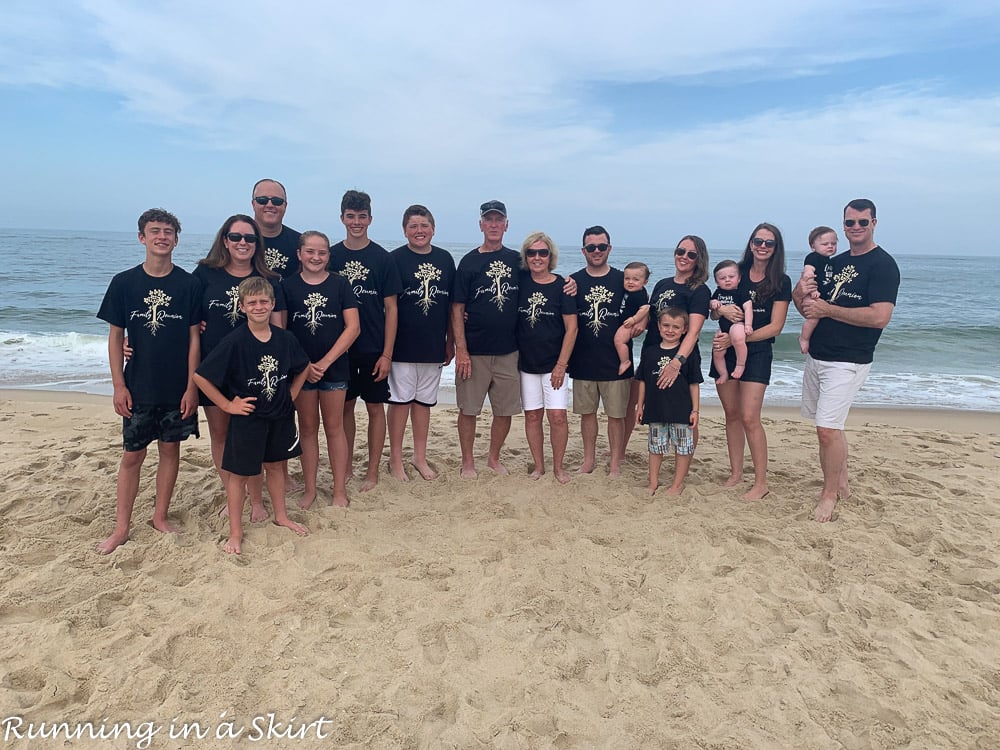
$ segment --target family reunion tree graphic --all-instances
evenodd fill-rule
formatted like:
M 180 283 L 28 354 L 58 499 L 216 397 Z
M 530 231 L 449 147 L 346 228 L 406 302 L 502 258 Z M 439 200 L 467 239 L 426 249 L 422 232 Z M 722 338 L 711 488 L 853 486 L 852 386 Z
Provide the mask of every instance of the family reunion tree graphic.
M 610 302 L 614 299 L 614 294 L 604 286 L 600 285 L 592 288 L 586 295 L 584 299 L 590 306 L 592 310 L 592 319 L 587 322 L 587 325 L 596 336 L 600 331 L 606 325 L 601 319 L 600 313 L 602 304 L 606 304 Z
M 501 261 L 497 260 L 492 262 L 485 274 L 493 280 L 495 295 L 494 293 L 493 300 L 501 310 L 507 299 L 502 282 L 506 278 L 511 278 L 511 271 L 509 266 Z
M 277 390 L 277 379 L 276 374 L 278 367 L 278 362 L 272 355 L 264 355 L 261 359 L 257 369 L 263 374 L 262 387 L 262 391 L 269 401 L 271 401 Z
M 440 269 L 430 263 L 420 263 L 413 276 L 421 283 L 422 289 L 422 296 L 418 305 L 426 316 L 434 303 L 430 293 L 430 283 L 441 279 L 442 274 Z
M 532 328 L 534 327 L 540 315 L 541 310 L 547 300 L 543 293 L 536 291 L 529 296 L 528 301 L 529 306 L 528 311 L 527 318 Z
M 327 298 L 318 292 L 312 292 L 305 298 L 304 303 L 308 309 L 307 320 L 306 326 L 314 335 L 321 324 L 318 317 L 319 310 L 327 304 Z
M 153 289 L 143 301 L 148 305 L 149 319 L 146 325 L 154 336 L 163 325 L 160 319 L 164 311 L 160 309 L 168 306 L 172 298 L 160 289 Z

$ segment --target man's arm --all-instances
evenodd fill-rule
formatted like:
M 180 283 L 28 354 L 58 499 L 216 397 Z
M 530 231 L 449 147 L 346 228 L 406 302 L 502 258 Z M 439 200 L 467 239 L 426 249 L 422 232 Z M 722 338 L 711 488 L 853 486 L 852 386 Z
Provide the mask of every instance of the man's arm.
M 452 303 L 451 312 L 452 327 L 455 343 L 455 367 L 456 377 L 461 377 L 465 379 L 471 377 L 471 358 L 468 351 L 465 333 L 465 303 Z
M 850 308 L 833 305 L 821 299 L 804 298 L 798 306 L 804 317 L 812 319 L 829 318 L 847 324 L 859 327 L 883 329 L 888 325 L 894 310 L 894 304 L 890 302 L 878 302 L 862 307 Z

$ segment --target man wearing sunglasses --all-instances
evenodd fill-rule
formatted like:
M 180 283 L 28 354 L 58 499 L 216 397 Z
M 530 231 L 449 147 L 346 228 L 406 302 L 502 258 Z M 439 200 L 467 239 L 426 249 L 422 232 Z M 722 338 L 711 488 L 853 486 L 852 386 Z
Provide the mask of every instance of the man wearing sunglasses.
M 603 226 L 594 226 L 584 230 L 582 250 L 586 263 L 585 267 L 571 276 L 577 283 L 578 336 L 570 361 L 570 373 L 573 379 L 573 411 L 580 415 L 584 458 L 578 472 L 590 473 L 595 469 L 598 427 L 597 408 L 602 401 L 608 420 L 608 440 L 610 448 L 609 477 L 620 477 L 624 451 L 625 419 L 633 370 L 631 366 L 623 373 L 619 373 L 620 362 L 614 342 L 614 335 L 624 320 L 636 312 L 637 307 L 625 309 L 624 272 L 609 265 L 608 261 L 612 248 L 608 231 Z
M 848 447 L 844 427 L 853 399 L 867 377 L 881 332 L 889 324 L 895 305 L 900 277 L 897 265 L 892 257 L 875 243 L 876 207 L 869 199 L 854 199 L 844 208 L 844 227 L 850 250 L 830 259 L 832 272 L 819 279 L 800 279 L 792 295 L 797 308 L 804 317 L 818 320 L 806 359 L 801 412 L 804 417 L 815 421 L 824 483 L 815 512 L 815 519 L 820 522 L 832 521 L 838 500 L 850 496 L 848 473 Z M 811 296 L 814 291 L 820 292 L 818 299 Z
M 300 236 L 299 232 L 282 224 L 287 207 L 286 191 L 281 183 L 276 180 L 265 178 L 257 182 L 253 187 L 251 204 L 255 219 L 259 226 L 266 245 L 266 260 L 268 267 L 286 279 L 299 271 L 299 263 L 297 255 Z

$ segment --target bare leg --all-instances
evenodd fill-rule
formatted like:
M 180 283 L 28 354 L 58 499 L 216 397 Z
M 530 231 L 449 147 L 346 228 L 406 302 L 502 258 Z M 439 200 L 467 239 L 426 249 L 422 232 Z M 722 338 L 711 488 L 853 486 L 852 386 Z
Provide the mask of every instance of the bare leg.
M 386 419 L 385 406 L 380 403 L 366 404 L 368 416 L 368 464 L 365 479 L 361 487 L 361 492 L 366 492 L 378 485 L 380 464 L 385 444 L 386 434 Z
M 267 486 L 271 499 L 274 512 L 274 524 L 288 528 L 300 536 L 308 535 L 308 529 L 304 526 L 288 519 L 285 497 L 285 474 L 283 465 L 286 461 L 277 462 L 265 463 L 264 468 Z
M 230 419 L 228 414 L 218 407 L 213 405 L 204 407 L 204 411 L 209 430 L 211 453 L 213 461 L 219 475 L 224 490 L 225 489 L 227 473 L 221 467 L 222 458 Z
M 512 420 L 512 416 L 494 416 L 491 424 L 490 441 L 487 464 L 489 468 L 498 474 L 505 475 L 509 473 L 500 460 L 500 453 L 511 426 Z
M 731 375 L 732 378 L 738 379 L 742 377 L 747 359 L 748 351 L 747 353 L 746 336 L 745 331 L 742 325 L 734 325 L 730 331 L 730 335 L 732 343 L 736 356 L 736 364 Z
M 403 463 L 402 449 L 406 426 L 413 404 L 388 404 L 387 422 L 390 450 L 389 465 L 391 475 L 398 480 L 404 482 L 409 481 Z M 416 444 L 416 436 L 413 440 Z
M 683 492 L 685 480 L 689 470 L 692 460 L 692 454 L 685 455 L 675 454 L 675 470 L 673 482 L 670 487 L 666 490 L 666 494 L 670 496 L 678 496 Z
M 549 422 L 550 440 L 553 456 L 553 470 L 558 483 L 565 484 L 570 481 L 570 476 L 564 468 L 564 461 L 566 449 L 568 442 L 568 424 L 567 411 L 563 409 L 550 409 L 545 411 Z
M 746 441 L 748 445 L 754 468 L 754 484 L 742 497 L 746 500 L 760 500 L 769 494 L 767 475 L 768 467 L 768 451 L 767 438 L 761 420 L 761 411 L 766 385 L 753 382 L 739 383 L 740 407 L 741 418 Z
M 629 399 L 626 410 L 625 421 L 624 448 L 626 449 L 636 424 L 636 418 L 638 402 L 639 382 L 633 379 L 630 385 L 630 390 Z
M 477 421 L 477 417 L 459 413 L 457 422 L 461 452 L 462 459 L 461 478 L 477 478 L 477 473 L 475 465 L 474 444 Z
M 179 471 L 180 442 L 168 442 L 158 441 L 158 464 L 156 476 L 156 494 L 152 524 L 154 528 L 164 533 L 178 533 L 178 529 L 169 522 L 167 513 Z
M 614 418 L 608 417 L 608 437 L 611 453 L 609 469 L 609 476 L 613 478 L 621 476 L 621 466 L 624 456 L 624 432 L 625 418 Z
M 343 425 L 346 438 L 348 454 L 347 480 L 349 481 L 354 478 L 353 459 L 356 431 L 356 424 L 355 413 L 356 399 L 345 402 L 343 417 Z
M 426 453 L 428 440 L 431 408 L 421 404 L 413 403 L 410 410 L 414 447 L 412 464 L 424 480 L 430 481 L 437 478 L 437 472 L 431 468 L 427 461 Z
M 648 486 L 649 494 L 653 495 L 658 487 L 658 479 L 663 460 L 663 456 L 659 454 L 649 453 L 649 468 L 648 473 L 649 481 Z
M 596 461 L 596 445 L 598 430 L 598 426 L 597 413 L 581 414 L 581 435 L 584 455 L 583 462 L 577 471 L 580 473 L 592 473 L 595 467 Z
M 309 509 L 316 500 L 319 456 L 319 447 L 318 436 L 320 417 L 319 407 L 320 391 L 316 390 L 302 390 L 295 402 L 295 406 L 298 417 L 299 437 L 302 450 L 301 461 L 305 488 L 304 493 L 298 505 L 303 509 Z
M 798 338 L 801 353 L 806 354 L 808 353 L 809 349 L 810 338 L 818 323 L 818 319 L 805 319 L 802 324 L 800 334 Z
M 828 428 L 817 427 L 821 467 L 824 478 L 824 485 L 815 510 L 815 520 L 819 522 L 832 521 L 838 500 L 838 493 L 841 487 L 847 488 L 847 461 L 848 449 L 845 431 Z
M 725 359 L 726 349 L 717 349 L 713 347 L 713 352 L 712 356 L 713 364 L 719 376 L 715 379 L 716 386 L 724 384 L 729 380 L 729 376 Z
M 264 504 L 263 497 L 263 476 L 259 474 L 248 478 L 246 482 L 246 492 L 251 504 L 251 522 L 256 523 L 268 520 L 269 514 Z
M 346 508 L 349 504 L 346 487 L 349 458 L 347 443 L 343 422 L 345 391 L 320 391 L 319 403 L 327 444 L 329 460 L 333 477 L 333 486 L 332 505 Z
M 544 440 L 542 422 L 544 409 L 539 408 L 524 411 L 525 425 L 525 434 L 534 465 L 534 469 L 529 476 L 536 481 L 545 473 L 543 447 Z
M 730 487 L 739 485 L 743 479 L 744 450 L 745 436 L 740 407 L 740 383 L 733 381 L 728 381 L 722 385 L 717 384 L 717 392 L 723 407 L 725 416 L 725 427 L 727 442 L 727 448 L 731 470 L 729 478 L 725 481 L 723 486 Z
M 245 488 L 246 480 L 250 477 L 229 474 L 226 483 L 229 531 L 229 537 L 222 547 L 227 554 L 241 554 L 241 546 L 243 534 L 242 525 L 242 515 L 245 497 Z
M 101 554 L 108 554 L 129 540 L 131 518 L 135 501 L 138 491 L 141 468 L 147 452 L 145 448 L 138 451 L 124 451 L 119 468 L 117 482 L 115 527 L 111 535 L 100 543 L 97 547 L 97 551 Z

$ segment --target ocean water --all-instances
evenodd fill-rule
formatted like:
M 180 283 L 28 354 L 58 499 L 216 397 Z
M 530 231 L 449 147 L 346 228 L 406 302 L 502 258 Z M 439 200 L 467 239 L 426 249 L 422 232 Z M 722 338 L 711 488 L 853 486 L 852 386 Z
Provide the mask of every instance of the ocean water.
M 0 387 L 70 390 L 103 394 L 111 393 L 107 356 L 107 325 L 94 317 L 113 274 L 140 263 L 145 253 L 134 232 L 115 232 L 0 229 Z M 953 255 L 915 256 L 893 253 L 901 270 L 901 286 L 893 319 L 881 337 L 872 371 L 856 402 L 862 405 L 1000 411 L 1000 329 L 996 315 L 1000 307 L 1000 258 Z M 777 342 L 771 383 L 766 402 L 779 405 L 799 404 L 803 361 L 796 339 L 802 319 L 791 309 L 785 329 Z M 611 263 L 619 267 L 632 260 L 645 261 L 652 270 L 652 282 L 673 272 L 671 249 L 615 247 Z M 190 271 L 207 252 L 212 236 L 184 232 L 175 254 L 175 262 Z M 566 244 L 558 272 L 569 273 L 583 266 L 582 257 Z M 794 284 L 801 268 L 804 252 L 789 252 L 788 272 Z M 467 243 L 441 245 L 458 258 L 478 243 L 474 238 Z M 707 370 L 709 338 L 716 324 L 709 320 L 703 333 L 702 355 Z M 738 257 L 738 250 L 710 249 L 711 261 Z M 713 383 L 707 381 L 701 392 L 705 402 L 716 402 Z M 443 386 L 453 388 L 453 369 L 444 370 Z M 376 240 L 388 248 L 401 245 L 402 239 Z

